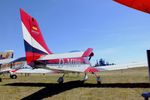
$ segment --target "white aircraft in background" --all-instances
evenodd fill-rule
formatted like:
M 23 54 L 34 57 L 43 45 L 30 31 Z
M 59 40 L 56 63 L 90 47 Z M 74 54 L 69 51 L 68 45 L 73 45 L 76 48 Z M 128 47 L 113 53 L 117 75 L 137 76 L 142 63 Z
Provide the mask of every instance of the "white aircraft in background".
M 14 54 L 13 50 L 8 50 L 5 52 L 0 52 L 0 74 L 2 74 L 7 73 L 12 71 L 13 70 L 9 70 L 11 69 L 7 67 L 6 69 L 6 66 L 3 65 L 5 65 L 13 60 L 13 56 Z
M 24 57 L 22 57 L 14 60 L 13 58 L 9 59 L 3 59 L 3 63 L 0 64 L 0 74 L 4 74 L 9 73 L 10 74 L 10 78 L 15 79 L 17 78 L 17 75 L 15 74 L 20 73 L 30 73 L 34 74 L 45 73 L 56 73 L 56 72 L 49 70 L 38 68 L 39 69 L 34 69 L 26 63 L 26 58 Z
M 12 50 L 8 50 L 4 52 L 0 52 L 0 64 L 3 64 L 8 62 L 12 60 L 14 55 L 14 51 Z

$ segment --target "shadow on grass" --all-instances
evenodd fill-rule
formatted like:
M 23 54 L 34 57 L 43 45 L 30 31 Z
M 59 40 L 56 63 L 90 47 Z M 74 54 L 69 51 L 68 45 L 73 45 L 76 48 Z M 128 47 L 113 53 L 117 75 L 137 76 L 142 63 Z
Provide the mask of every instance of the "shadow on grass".
M 47 97 L 51 97 L 52 96 L 68 90 L 69 90 L 80 87 L 87 88 L 150 88 L 150 83 L 108 83 L 98 84 L 84 83 L 81 81 L 70 81 L 72 82 L 67 82 L 62 84 L 52 83 L 16 83 L 6 84 L 8 87 L 8 85 L 11 86 L 20 86 L 35 87 L 46 87 L 28 96 L 23 98 L 22 100 L 32 100 L 37 99 L 35 100 L 40 100 Z

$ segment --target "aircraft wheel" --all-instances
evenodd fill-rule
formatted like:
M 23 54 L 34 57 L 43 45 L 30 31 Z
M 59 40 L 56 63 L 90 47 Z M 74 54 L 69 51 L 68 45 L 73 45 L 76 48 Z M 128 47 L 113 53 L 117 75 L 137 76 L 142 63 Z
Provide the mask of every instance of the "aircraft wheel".
M 64 82 L 64 78 L 63 77 L 59 77 L 57 81 L 60 85 L 61 84 Z
M 13 74 L 15 75 L 10 75 L 10 78 L 15 79 L 17 78 L 17 75 Z
M 101 84 L 101 78 L 99 77 L 96 78 L 97 84 Z

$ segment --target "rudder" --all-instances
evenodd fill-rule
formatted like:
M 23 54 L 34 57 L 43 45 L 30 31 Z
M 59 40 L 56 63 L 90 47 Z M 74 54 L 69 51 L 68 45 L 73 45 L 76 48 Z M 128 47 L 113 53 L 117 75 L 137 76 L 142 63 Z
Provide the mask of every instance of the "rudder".
M 43 55 L 51 54 L 53 53 L 49 50 L 47 45 L 46 44 L 41 32 L 38 24 L 35 18 L 32 17 L 24 11 L 25 10 L 20 9 L 20 13 L 22 24 L 23 35 L 25 48 L 26 56 L 27 63 L 29 64 L 33 62 L 39 58 Z

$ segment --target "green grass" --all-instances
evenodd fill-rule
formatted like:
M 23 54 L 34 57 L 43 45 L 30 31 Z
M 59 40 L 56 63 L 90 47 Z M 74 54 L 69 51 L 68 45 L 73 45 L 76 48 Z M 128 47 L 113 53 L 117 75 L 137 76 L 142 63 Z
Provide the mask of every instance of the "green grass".
M 99 72 L 100 77 L 101 75 L 102 81 L 102 85 L 97 85 L 95 79 L 94 75 L 90 74 L 89 75 L 89 80 L 82 84 L 78 81 L 75 80 L 79 80 L 83 78 L 83 73 L 78 76 L 79 75 L 70 73 L 65 76 L 65 83 L 61 85 L 57 84 L 57 78 L 63 74 L 44 75 L 40 74 L 36 75 L 31 75 L 28 77 L 23 76 L 25 75 L 18 75 L 18 78 L 14 80 L 15 79 L 9 79 L 9 76 L 5 75 L 6 76 L 1 76 L 3 80 L 0 83 L 0 100 L 9 100 L 30 99 L 34 99 L 39 100 L 37 99 L 52 100 L 144 100 L 142 96 L 140 95 L 144 92 L 150 92 L 150 84 L 149 84 L 147 68 L 133 68 L 135 69 L 130 69 L 118 71 Z

